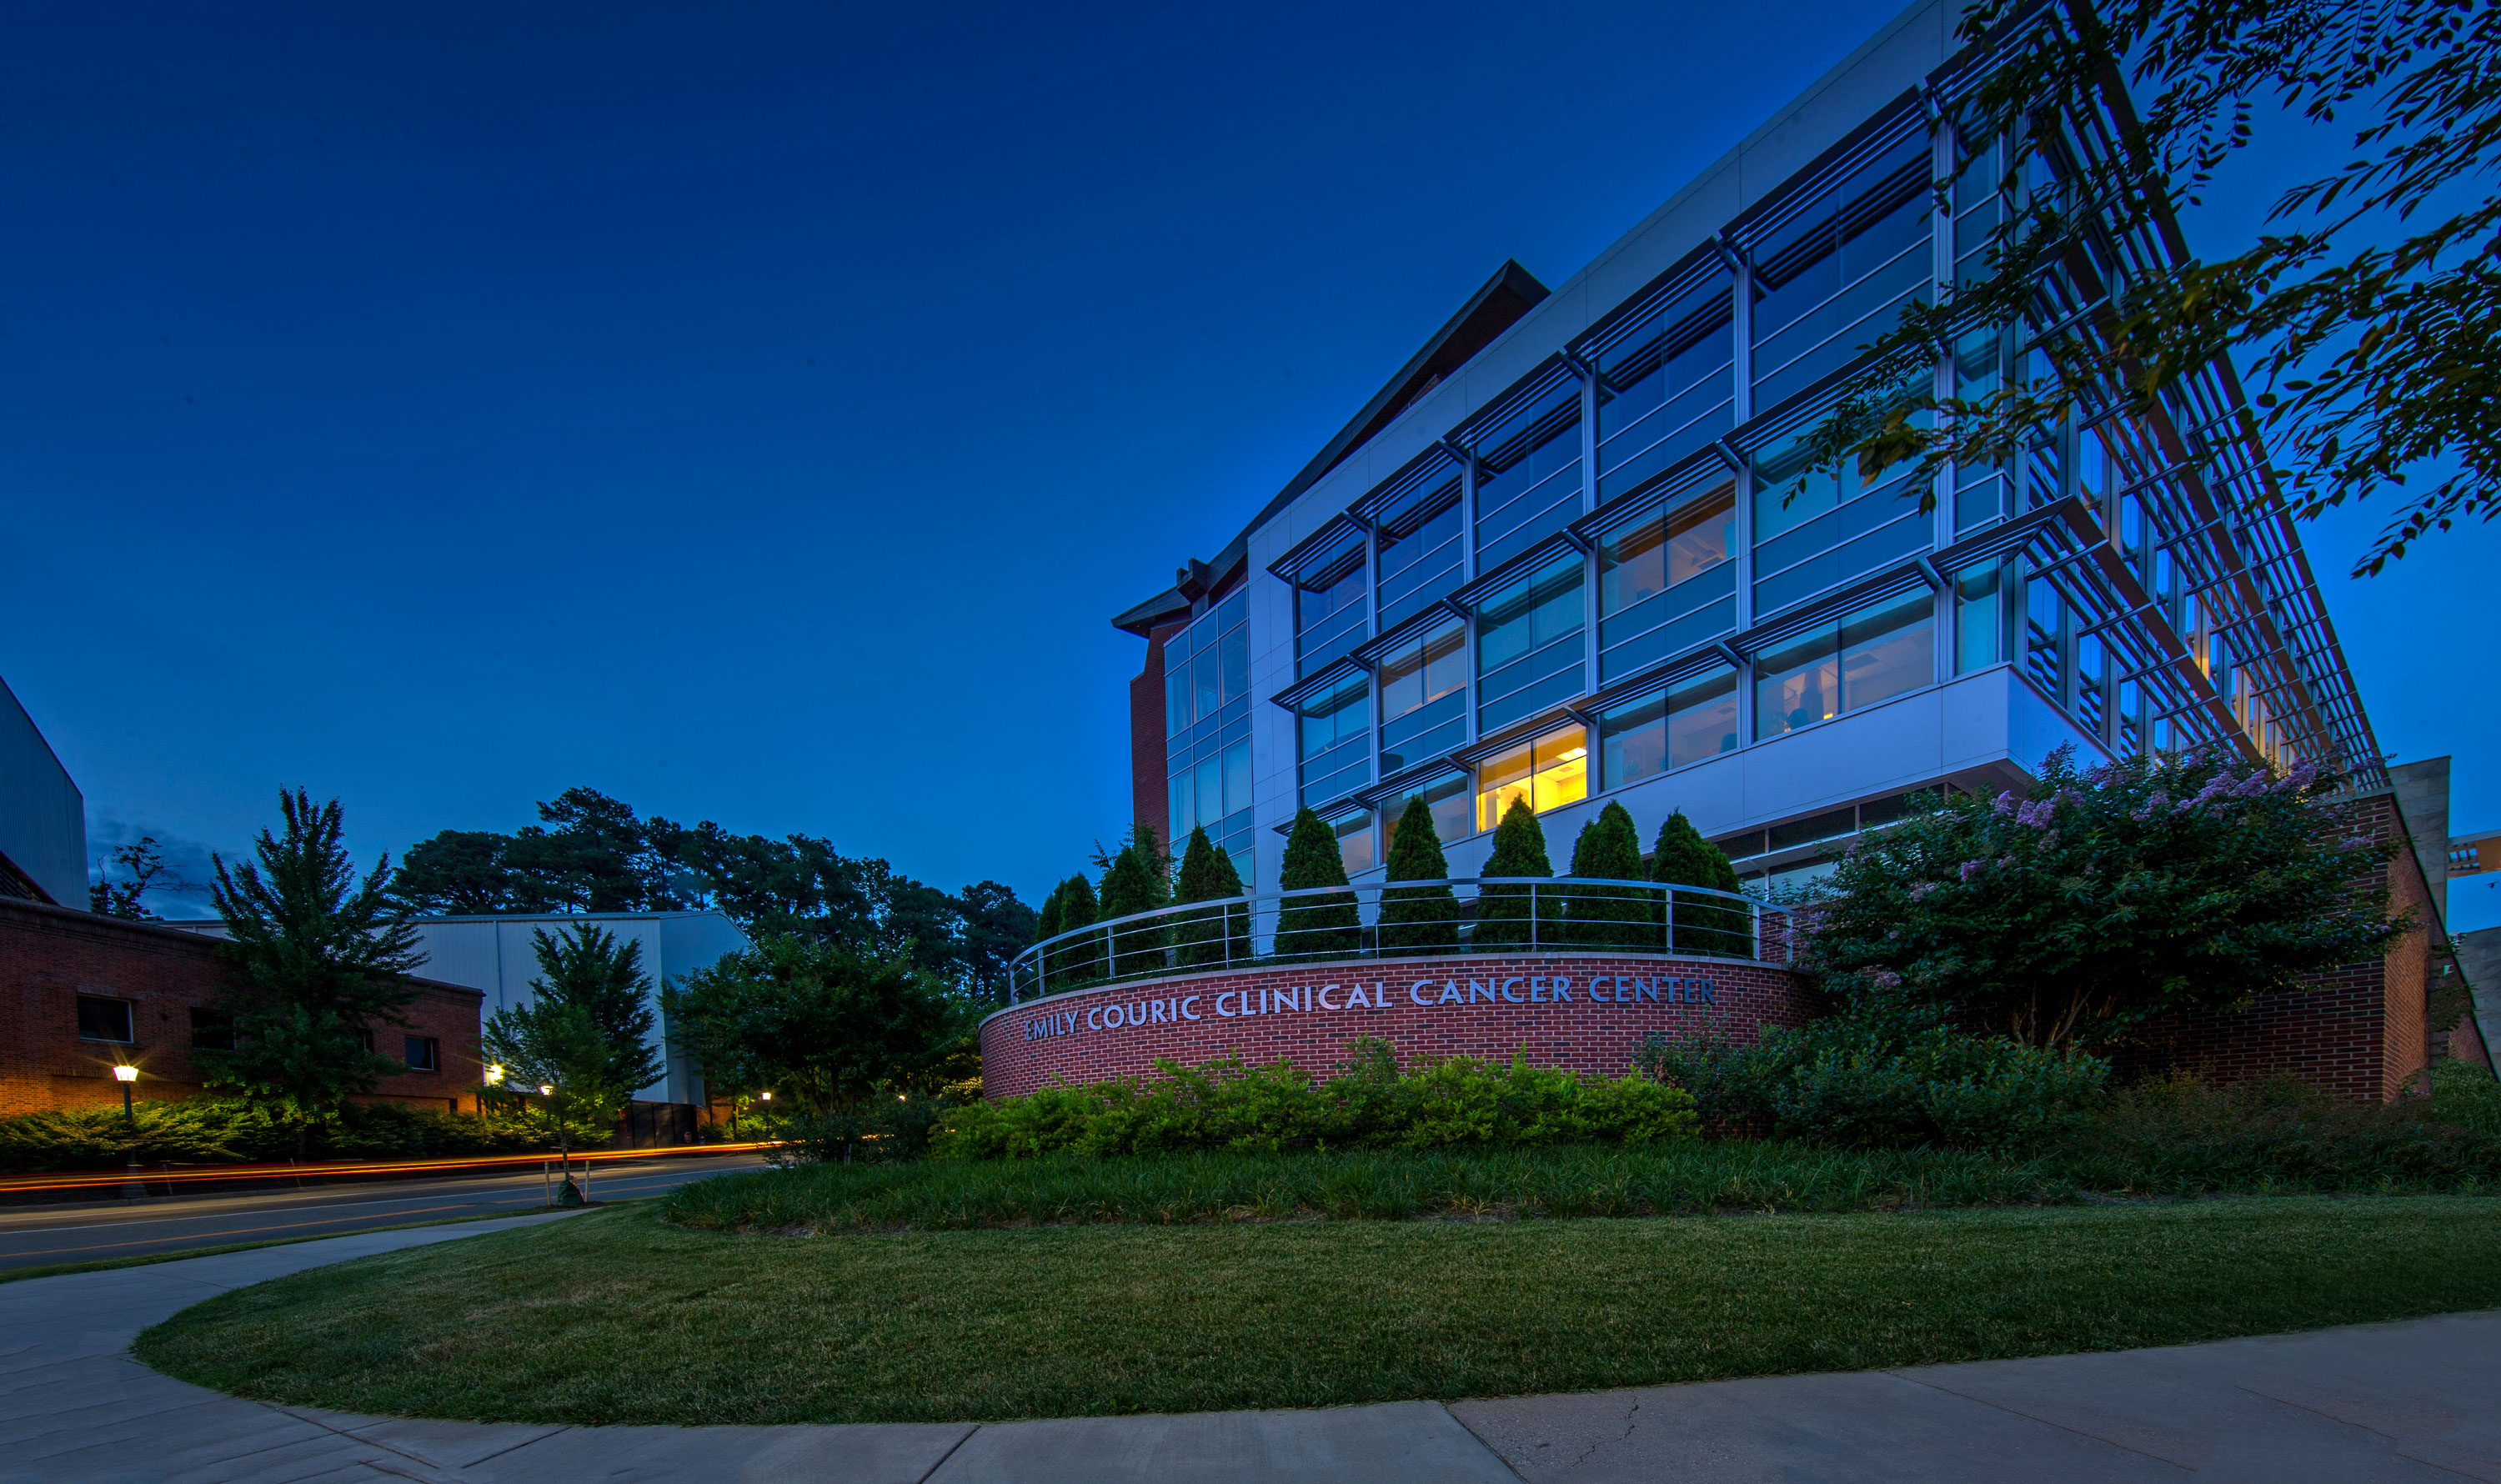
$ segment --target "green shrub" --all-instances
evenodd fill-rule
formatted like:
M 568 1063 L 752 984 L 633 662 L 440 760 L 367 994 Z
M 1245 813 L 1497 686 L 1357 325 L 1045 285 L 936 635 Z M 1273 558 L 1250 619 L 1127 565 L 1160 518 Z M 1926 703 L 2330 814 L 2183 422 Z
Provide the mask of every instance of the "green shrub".
M 128 1124 L 117 1106 L 35 1113 L 0 1120 L 0 1169 L 19 1173 L 117 1168 L 129 1163 L 193 1164 L 280 1161 L 295 1154 L 294 1130 L 262 1107 L 228 1098 L 139 1102 Z M 349 1103 L 308 1128 L 307 1154 L 321 1159 L 423 1158 L 534 1151 L 552 1146 L 518 1121 L 433 1111 L 390 1103 Z
M 1460 907 L 1453 890 L 1447 884 L 1410 887 L 1386 886 L 1380 895 L 1379 935 L 1382 948 L 1387 953 L 1427 953 L 1454 951 L 1459 945 Z M 1385 881 L 1446 882 L 1450 872 L 1429 806 L 1422 794 L 1410 795 L 1401 814 L 1387 853 Z
M 1476 905 L 1476 922 L 1470 941 L 1476 947 L 1527 947 L 1533 942 L 1557 943 L 1554 931 L 1560 925 L 1561 900 L 1554 891 L 1520 885 L 1481 885 Z M 1480 870 L 1484 878 L 1550 878 L 1553 874 L 1543 827 L 1524 797 L 1515 797 L 1504 812 L 1495 829 L 1494 846 Z
M 2221 1086 L 2178 1073 L 2113 1092 L 2093 1118 L 2055 1143 L 2049 1155 L 2074 1178 L 2096 1184 L 2123 1184 L 2166 1193 L 2488 1189 L 2501 1180 L 2501 1136 L 2447 1120 L 2462 1112 L 2454 1098 L 2443 1109 L 2440 1097 L 2404 1099 L 2394 1104 L 2350 1102 L 2286 1075 Z
M 1360 953 L 1362 936 L 1356 894 L 1350 892 L 1286 898 L 1280 906 L 1274 947 L 1282 958 L 1323 959 Z M 1289 833 L 1281 867 L 1280 887 L 1285 892 L 1346 886 L 1350 883 L 1335 831 L 1307 806 L 1298 812 Z
M 1252 1067 L 1232 1057 L 1193 1069 L 1158 1061 L 1160 1076 L 1045 1088 L 1032 1094 L 950 1110 L 931 1137 L 932 1154 L 952 1159 L 1030 1158 L 1068 1152 L 1098 1157 L 1200 1149 L 1257 1151 L 1334 1147 L 1459 1148 L 1590 1142 L 1641 1144 L 1689 1137 L 1699 1125 L 1686 1093 L 1648 1078 L 1587 1079 L 1564 1070 L 1530 1067 L 1520 1056 L 1505 1066 L 1463 1057 L 1441 1061 L 1401 1076 L 1390 1045 L 1366 1037 L 1352 1044 L 1351 1062 L 1320 1083 L 1289 1062 Z
M 2445 1061 L 2430 1067 L 2425 1081 L 2431 1096 L 2427 1115 L 2436 1121 L 2461 1127 L 2479 1134 L 2501 1140 L 2501 1085 L 2490 1068 L 2456 1061 Z
M 1853 1148 L 1932 1146 L 1961 1148 L 2033 1147 L 2086 1122 L 2109 1074 L 2108 1062 L 2082 1053 L 2036 1048 L 2008 1038 L 1969 1035 L 1923 1017 L 1907 1014 L 1885 1017 L 1827 1016 L 1798 1030 L 1770 1027 L 1751 1047 L 1710 1037 L 1647 1038 L 1636 1062 L 1649 1074 L 1691 1092 L 1705 1115 L 1720 1126 L 1758 1126 L 1779 1135 Z

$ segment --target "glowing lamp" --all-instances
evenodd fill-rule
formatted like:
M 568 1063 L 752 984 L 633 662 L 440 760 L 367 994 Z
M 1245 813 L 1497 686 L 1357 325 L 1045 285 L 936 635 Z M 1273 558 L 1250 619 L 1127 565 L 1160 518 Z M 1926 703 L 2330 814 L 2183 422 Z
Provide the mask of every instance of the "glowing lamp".
M 491 1085 L 498 1085 L 503 1082 L 505 1075 L 505 1068 L 500 1064 L 490 1064 L 485 1071 L 485 1081 Z
M 760 1100 L 766 1101 L 770 1101 L 774 1096 L 770 1091 L 766 1091 L 759 1095 Z
M 551 1096 L 553 1090 L 551 1085 L 544 1084 L 540 1086 L 539 1090 L 543 1096 Z
M 117 1081 L 124 1083 L 136 1082 L 140 1070 L 134 1065 L 126 1064 L 117 1064 L 113 1069 L 113 1075 Z

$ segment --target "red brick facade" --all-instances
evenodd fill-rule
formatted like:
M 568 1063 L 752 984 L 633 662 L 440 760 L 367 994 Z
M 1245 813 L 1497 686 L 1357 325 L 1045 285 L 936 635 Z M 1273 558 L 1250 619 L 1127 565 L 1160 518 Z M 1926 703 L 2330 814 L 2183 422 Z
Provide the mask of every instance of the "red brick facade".
M 1131 746 L 1134 822 L 1152 827 L 1159 839 L 1171 840 L 1167 771 L 1165 672 L 1166 642 L 1185 626 L 1184 620 L 1153 628 L 1150 633 L 1143 671 L 1130 682 Z
M 1366 1034 L 1393 1042 L 1403 1064 L 1459 1054 L 1506 1062 L 1518 1050 L 1533 1063 L 1608 1076 L 1622 1075 L 1646 1033 L 1689 1030 L 1710 1022 L 1736 1039 L 1751 1039 L 1766 1024 L 1797 1026 L 1814 1012 L 1814 994 L 1802 976 L 1774 965 L 1752 961 L 1586 953 L 1367 960 L 1178 976 L 1053 995 L 994 1013 L 980 1028 L 985 1095 L 1021 1095 L 1059 1079 L 1074 1084 L 1153 1072 L 1157 1057 L 1193 1066 L 1236 1052 L 1254 1065 L 1283 1059 L 1322 1074 L 1344 1061 L 1348 1042 Z
M 2385 883 L 2392 912 L 2411 912 L 2415 926 L 2384 957 L 2317 976 L 2314 988 L 2265 995 L 2241 1012 L 2169 1018 L 2150 1025 L 2122 1064 L 2127 1071 L 2179 1067 L 2213 1080 L 2237 1082 L 2284 1072 L 2356 1101 L 2392 1100 L 2429 1061 L 2428 995 L 2443 959 L 2433 953 L 2433 902 L 2415 852 L 2409 849 L 2393 794 L 2379 793 L 2344 805 L 2354 833 L 2396 846 L 2392 859 L 2363 883 L 2366 888 Z
M 183 931 L 23 900 L 0 898 L 0 1115 L 119 1103 L 112 1067 L 124 1061 L 143 1069 L 134 1095 L 161 1099 L 190 1096 L 202 1091 L 202 1078 L 190 1059 L 191 1009 L 214 1007 L 224 967 L 216 940 Z M 450 1111 L 474 1111 L 480 1076 L 480 991 L 417 979 L 424 993 L 407 1011 L 411 1027 L 376 1026 L 376 1050 L 395 1058 L 408 1034 L 435 1040 L 437 1070 L 408 1072 L 383 1080 L 374 1097 Z M 82 1039 L 78 1000 L 83 995 L 129 1004 L 134 1043 Z

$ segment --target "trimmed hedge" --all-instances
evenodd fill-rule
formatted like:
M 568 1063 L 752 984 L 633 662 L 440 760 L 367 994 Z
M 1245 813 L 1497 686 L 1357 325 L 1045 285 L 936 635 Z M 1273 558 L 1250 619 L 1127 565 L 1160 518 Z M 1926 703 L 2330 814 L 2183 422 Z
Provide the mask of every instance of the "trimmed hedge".
M 294 1129 L 256 1106 L 224 1098 L 139 1102 L 127 1124 L 120 1108 L 96 1107 L 37 1113 L 0 1119 L 0 1172 L 30 1173 L 118 1168 L 127 1164 L 253 1163 L 287 1160 L 294 1152 Z M 552 1141 L 513 1121 L 381 1104 L 348 1104 L 332 1119 L 312 1125 L 308 1152 L 322 1159 L 434 1157 L 533 1152 L 553 1147 Z
M 1568 1071 L 1531 1067 L 1519 1057 L 1507 1066 L 1456 1057 L 1400 1074 L 1389 1043 L 1368 1037 L 1353 1042 L 1351 1062 L 1318 1083 L 1290 1062 L 1251 1067 L 1231 1057 L 1194 1069 L 1159 1060 L 1162 1076 L 1056 1087 L 951 1110 L 930 1140 L 933 1157 L 960 1160 L 1031 1158 L 1066 1152 L 1105 1156 L 1200 1149 L 1273 1151 L 1294 1148 L 1397 1148 L 1410 1150 L 1582 1143 L 1639 1145 L 1692 1137 L 1700 1125 L 1689 1094 L 1636 1074 L 1614 1080 L 1586 1079 Z

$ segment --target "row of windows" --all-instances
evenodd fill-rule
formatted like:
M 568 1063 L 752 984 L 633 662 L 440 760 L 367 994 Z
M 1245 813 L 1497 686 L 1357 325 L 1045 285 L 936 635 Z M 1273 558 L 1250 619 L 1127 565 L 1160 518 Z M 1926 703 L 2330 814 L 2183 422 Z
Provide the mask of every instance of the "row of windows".
M 81 1039 L 126 1046 L 136 1046 L 136 1005 L 131 1001 L 111 996 L 77 995 L 76 1016 Z M 228 1011 L 195 1006 L 188 1011 L 189 1044 L 192 1049 L 232 1050 L 235 1044 L 234 1019 Z M 410 1070 L 440 1071 L 439 1038 L 409 1035 L 403 1037 L 403 1062 Z M 369 1052 L 375 1049 L 374 1032 L 360 1029 L 359 1042 Z
M 1437 833 L 1447 842 L 1492 828 L 1516 799 L 1542 813 L 1580 801 L 1593 793 L 1623 789 L 1739 749 L 1744 736 L 1738 666 L 1722 663 L 1662 683 L 1599 712 L 1593 727 L 1567 722 L 1476 763 L 1472 771 L 1451 771 L 1417 788 L 1433 809 Z M 1767 740 L 1926 687 L 1936 681 L 1938 601 L 1925 591 L 1869 604 L 1766 649 L 1751 663 L 1751 740 Z M 1953 623 L 1992 630 L 2003 621 L 1996 595 L 1999 568 L 1975 569 L 1950 609 Z M 1378 860 L 1372 842 L 1373 810 L 1350 808 L 1332 819 L 1351 873 Z M 1978 668 L 1998 662 L 1994 637 L 1970 644 Z M 1379 822 L 1386 835 L 1407 804 L 1405 795 L 1382 807 Z

